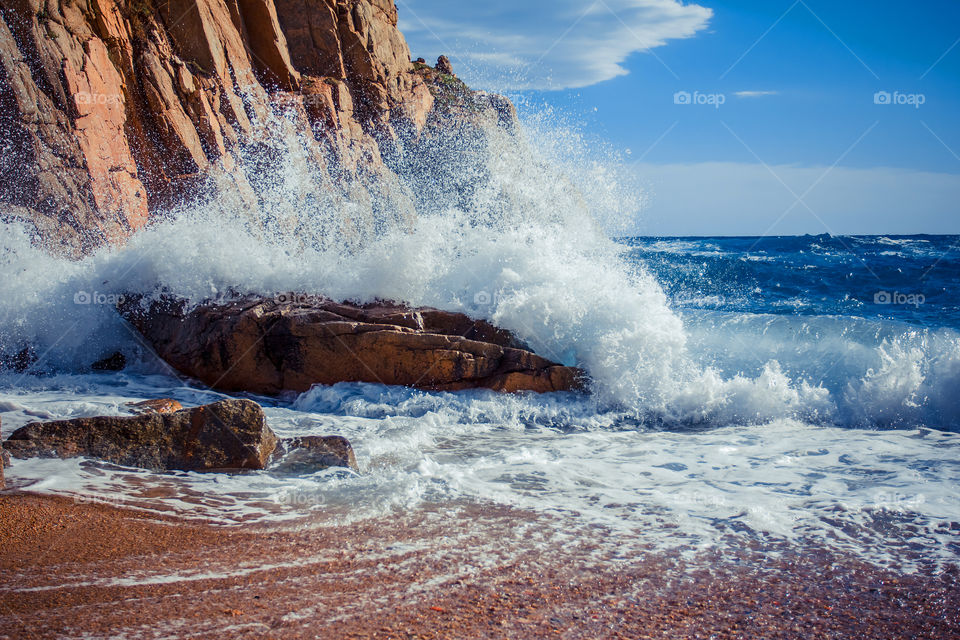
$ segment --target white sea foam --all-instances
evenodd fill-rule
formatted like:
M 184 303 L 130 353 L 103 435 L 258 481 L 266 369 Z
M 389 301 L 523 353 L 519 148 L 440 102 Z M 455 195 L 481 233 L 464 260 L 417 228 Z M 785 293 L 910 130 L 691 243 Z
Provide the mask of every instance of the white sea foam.
M 883 341 L 875 350 L 877 362 L 862 378 L 848 383 L 843 400 L 854 419 L 862 426 L 880 425 L 893 427 L 915 424 L 927 424 L 939 428 L 957 428 L 960 423 L 960 405 L 957 401 L 957 394 L 960 389 L 960 338 L 942 332 L 931 335 L 920 335 L 913 340 Z
M 337 433 L 355 444 L 362 474 L 332 471 L 294 475 L 278 469 L 230 476 L 187 473 L 157 474 L 81 460 L 14 461 L 7 474 L 12 485 L 94 501 L 231 522 L 292 519 L 314 512 L 339 523 L 451 500 L 486 501 L 568 517 L 610 528 L 614 541 L 639 531 L 650 545 L 699 549 L 723 545 L 740 536 L 825 542 L 876 561 L 908 567 L 956 560 L 950 523 L 960 521 L 960 504 L 954 488 L 960 479 L 956 458 L 960 435 L 923 429 L 879 431 L 817 426 L 792 420 L 772 419 L 767 425 L 672 431 L 643 428 L 629 412 L 599 409 L 593 398 L 571 394 L 505 397 L 491 392 L 436 393 L 366 384 L 342 384 L 310 390 L 290 405 L 263 400 L 270 425 L 282 436 Z M 123 374 L 110 376 L 58 376 L 18 391 L 0 393 L 0 401 L 21 407 L 3 415 L 4 433 L 30 420 L 25 411 L 42 411 L 58 417 L 119 412 L 124 401 L 159 392 L 193 404 L 215 397 L 179 386 L 176 380 Z

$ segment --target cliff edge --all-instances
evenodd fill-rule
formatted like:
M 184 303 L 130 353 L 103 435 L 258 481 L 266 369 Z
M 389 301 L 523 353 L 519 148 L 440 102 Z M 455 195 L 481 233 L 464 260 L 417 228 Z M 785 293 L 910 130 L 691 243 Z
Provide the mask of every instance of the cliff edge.
M 446 62 L 436 68 L 412 62 L 406 40 L 397 28 L 398 12 L 393 0 L 0 0 L 0 137 L 8 149 L 0 157 L 0 217 L 30 224 L 40 245 L 55 253 L 79 257 L 106 243 L 120 243 L 160 213 L 209 192 L 211 181 L 230 184 L 245 205 L 255 210 L 259 196 L 254 176 L 238 167 L 241 154 L 259 145 L 269 148 L 277 115 L 296 137 L 310 141 L 304 146 L 328 197 L 360 211 L 337 232 L 362 235 L 386 220 L 402 220 L 417 213 L 410 188 L 393 170 L 404 148 L 436 128 L 437 115 L 467 101 L 509 121 L 513 109 L 505 100 L 467 91 Z

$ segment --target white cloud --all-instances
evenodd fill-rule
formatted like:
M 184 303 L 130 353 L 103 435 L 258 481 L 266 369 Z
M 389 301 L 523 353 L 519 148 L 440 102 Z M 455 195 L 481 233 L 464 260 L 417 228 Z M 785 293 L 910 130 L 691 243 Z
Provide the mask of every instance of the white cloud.
M 479 3 L 445 0 L 396 0 L 400 13 L 400 27 L 410 44 L 414 57 L 421 56 L 431 60 L 443 53 L 450 57 L 458 74 L 474 86 L 499 90 L 524 89 L 560 89 L 584 87 L 627 74 L 623 63 L 630 55 L 664 45 L 670 40 L 691 37 L 706 27 L 713 13 L 710 9 L 676 0 L 485 0 Z
M 777 95 L 780 93 L 777 91 L 766 90 L 762 91 L 753 90 L 749 91 L 739 91 L 734 93 L 735 96 L 739 98 L 754 98 L 772 96 Z
M 758 164 L 714 162 L 710 163 L 661 165 L 639 164 L 635 168 L 646 191 L 646 206 L 634 232 L 643 235 L 685 236 L 696 235 L 784 235 L 829 233 L 835 235 L 868 234 L 960 234 L 960 218 L 956 214 L 956 204 L 960 199 L 960 175 L 887 168 L 858 169 L 846 168 L 775 166 L 768 168 Z M 801 197 L 809 188 L 809 192 L 799 204 L 792 193 Z

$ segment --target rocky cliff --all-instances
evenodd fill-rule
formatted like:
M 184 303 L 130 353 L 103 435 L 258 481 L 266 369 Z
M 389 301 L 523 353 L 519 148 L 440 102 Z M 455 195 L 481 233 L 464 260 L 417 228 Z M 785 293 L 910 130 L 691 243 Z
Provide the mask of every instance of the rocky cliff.
M 402 220 L 416 214 L 410 187 L 402 178 L 404 149 L 416 147 L 454 107 L 508 123 L 513 108 L 502 99 L 466 91 L 446 62 L 437 69 L 411 62 L 409 49 L 397 26 L 398 12 L 393 0 L 0 0 L 0 137 L 7 149 L 0 156 L 0 216 L 32 224 L 39 242 L 54 252 L 78 256 L 106 243 L 119 243 L 165 210 L 209 193 L 212 183 L 228 184 L 244 206 L 254 210 L 261 204 L 256 175 L 239 167 L 241 155 L 261 147 L 268 151 L 279 126 L 292 137 L 308 141 L 303 147 L 326 198 L 335 206 L 349 204 L 358 213 L 341 223 L 337 233 L 363 234 L 386 220 Z

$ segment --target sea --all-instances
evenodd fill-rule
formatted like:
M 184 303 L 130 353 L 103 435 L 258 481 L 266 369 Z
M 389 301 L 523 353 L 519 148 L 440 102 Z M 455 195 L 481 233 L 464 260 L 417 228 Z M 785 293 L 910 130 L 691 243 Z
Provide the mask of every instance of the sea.
M 179 295 L 195 303 L 245 293 L 308 293 L 361 302 L 382 299 L 459 311 L 510 329 L 542 356 L 586 370 L 589 392 L 505 395 L 487 391 L 441 393 L 374 384 L 344 383 L 273 397 L 246 395 L 263 405 L 271 428 L 280 435 L 343 435 L 353 443 L 361 470 L 276 468 L 238 474 L 156 473 L 89 460 L 15 460 L 7 470 L 8 487 L 238 526 L 254 523 L 343 523 L 467 504 L 505 507 L 604 532 L 611 546 L 633 544 L 678 554 L 814 545 L 900 571 L 935 571 L 960 559 L 960 240 L 958 236 L 634 237 L 624 230 L 642 198 L 620 164 L 596 157 L 581 137 L 527 123 L 522 145 L 491 132 L 483 142 L 484 172 L 471 177 L 470 198 L 432 204 L 406 226 L 380 226 L 363 243 L 346 246 L 329 240 L 340 214 L 313 197 L 319 188 L 295 139 L 280 139 L 271 151 L 272 176 L 255 184 L 263 196 L 260 218 L 241 212 L 226 187 L 163 217 L 121 246 L 102 249 L 81 260 L 56 257 L 40 249 L 23 224 L 5 223 L 0 231 L 0 353 L 33 352 L 34 362 L 25 370 L 0 372 L 0 426 L 3 436 L 32 421 L 126 413 L 125 402 L 172 397 L 189 407 L 226 397 L 165 366 L 114 310 L 118 299 L 131 293 Z M 130 364 L 121 372 L 93 372 L 89 364 L 119 349 Z M 414 194 L 431 188 L 429 176 L 406 176 Z M 312 224 L 287 227 L 277 222 L 292 213 Z

